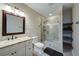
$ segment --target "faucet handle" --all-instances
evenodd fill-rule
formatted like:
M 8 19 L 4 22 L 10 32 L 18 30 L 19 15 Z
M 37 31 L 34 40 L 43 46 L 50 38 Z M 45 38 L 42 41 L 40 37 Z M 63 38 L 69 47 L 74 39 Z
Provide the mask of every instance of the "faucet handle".
M 15 36 L 15 39 L 19 38 Z

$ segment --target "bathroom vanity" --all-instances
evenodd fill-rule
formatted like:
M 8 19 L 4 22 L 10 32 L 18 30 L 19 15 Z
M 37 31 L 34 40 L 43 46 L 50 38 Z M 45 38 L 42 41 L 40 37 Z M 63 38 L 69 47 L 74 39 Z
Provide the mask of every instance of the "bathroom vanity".
M 2 10 L 2 36 L 9 36 L 10 36 L 11 34 L 12 38 L 10 38 L 8 37 L 8 41 L 7 39 L 2 41 L 0 41 L 0 56 L 32 56 L 32 38 L 28 37 L 20 37 L 16 38 L 18 37 L 13 37 L 15 35 L 21 34 L 25 34 L 25 17 L 23 16 L 17 15 L 14 13 L 4 10 Z
M 24 38 L 19 38 L 12 40 L 5 40 L 0 42 L 0 56 L 32 56 L 32 38 L 28 37 L 22 37 Z

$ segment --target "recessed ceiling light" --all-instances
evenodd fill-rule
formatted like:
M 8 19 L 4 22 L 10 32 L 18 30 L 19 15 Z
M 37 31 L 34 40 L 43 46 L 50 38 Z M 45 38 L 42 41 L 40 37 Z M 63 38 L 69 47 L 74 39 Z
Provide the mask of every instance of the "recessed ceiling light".
M 48 3 L 49 6 L 51 6 L 55 3 Z
M 49 13 L 49 16 L 52 16 L 52 13 Z

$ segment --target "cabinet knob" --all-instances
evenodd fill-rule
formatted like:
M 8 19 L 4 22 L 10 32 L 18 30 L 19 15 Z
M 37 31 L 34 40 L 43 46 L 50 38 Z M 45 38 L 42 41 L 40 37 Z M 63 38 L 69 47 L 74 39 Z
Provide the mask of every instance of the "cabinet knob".
M 16 53 L 15 51 L 14 53 Z
M 14 53 L 11 53 L 11 55 L 14 55 Z
M 11 53 L 11 55 L 12 55 L 16 54 L 16 50 L 15 52 Z

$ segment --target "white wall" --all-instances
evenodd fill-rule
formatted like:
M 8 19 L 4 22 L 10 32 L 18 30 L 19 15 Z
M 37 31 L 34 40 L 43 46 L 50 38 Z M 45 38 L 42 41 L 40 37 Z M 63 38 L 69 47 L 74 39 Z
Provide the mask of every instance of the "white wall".
M 79 21 L 79 4 L 73 4 L 73 52 L 72 50 L 73 54 L 74 55 L 79 56 L 79 24 L 76 24 L 76 21 Z
M 45 18 L 44 17 L 30 8 L 24 4 L 18 3 L 16 4 L 7 4 L 13 7 L 15 7 L 15 6 L 23 11 L 25 11 L 23 12 L 27 15 L 26 16 L 25 22 L 26 20 L 25 24 L 26 22 L 25 29 L 25 34 L 13 35 L 18 37 L 29 36 L 40 36 L 41 34 L 40 22 L 41 18 Z M 0 4 L 0 42 L 2 40 L 6 40 L 8 37 L 11 38 L 11 36 L 2 36 L 2 9 L 4 5 L 5 4 Z M 40 39 L 40 38 L 39 37 L 39 39 Z
M 72 8 L 67 8 L 67 10 L 65 6 L 63 9 L 63 22 L 66 23 L 71 23 L 72 21 Z

